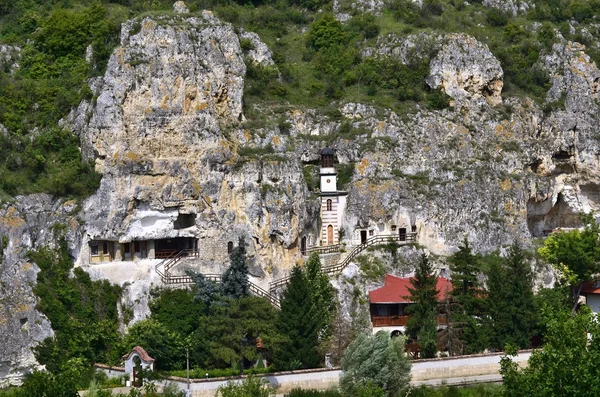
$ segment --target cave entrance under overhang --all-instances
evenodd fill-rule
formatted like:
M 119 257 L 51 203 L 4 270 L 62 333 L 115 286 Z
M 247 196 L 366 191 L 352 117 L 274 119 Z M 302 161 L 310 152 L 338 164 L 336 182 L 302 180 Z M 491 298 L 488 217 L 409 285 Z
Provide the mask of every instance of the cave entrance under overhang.
M 185 250 L 190 250 L 196 253 L 198 246 L 198 239 L 191 237 L 174 237 L 176 238 L 159 239 L 155 240 L 156 258 L 164 258 L 168 257 L 177 252 Z

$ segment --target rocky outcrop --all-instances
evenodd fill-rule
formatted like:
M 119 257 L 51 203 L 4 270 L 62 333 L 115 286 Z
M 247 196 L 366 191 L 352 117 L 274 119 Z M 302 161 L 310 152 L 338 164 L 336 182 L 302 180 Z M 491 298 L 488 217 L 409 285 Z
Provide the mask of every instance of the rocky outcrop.
M 458 106 L 466 100 L 478 100 L 485 99 L 490 105 L 496 105 L 502 102 L 501 93 L 503 82 L 503 72 L 499 61 L 495 58 L 486 45 L 481 43 L 474 38 L 464 34 L 454 34 L 446 37 L 444 45 L 430 63 L 431 70 L 427 82 L 434 89 L 440 88 L 457 102 Z
M 526 1 L 520 0 L 483 0 L 483 6 L 491 8 L 504 12 L 513 16 L 526 13 L 535 6 Z
M 37 301 L 32 291 L 36 281 L 36 275 L 39 270 L 36 264 L 27 259 L 27 252 L 46 246 L 53 246 L 56 241 L 55 231 L 59 230 L 64 233 L 71 249 L 77 253 L 82 232 L 76 220 L 77 208 L 76 202 L 56 200 L 47 195 L 33 195 L 24 197 L 17 197 L 14 203 L 3 206 L 0 210 L 0 337 L 0 387 L 12 384 L 19 384 L 23 375 L 39 367 L 33 355 L 31 348 L 44 339 L 53 335 L 52 329 L 46 317 L 36 310 Z
M 93 104 L 83 103 L 71 119 L 81 138 L 85 154 L 96 161 L 96 167 L 103 175 L 100 190 L 84 204 L 87 239 L 127 241 L 181 237 L 198 237 L 201 252 L 206 247 L 204 261 L 227 262 L 227 242 L 244 235 L 251 244 L 249 252 L 271 274 L 296 262 L 298 233 L 315 221 L 315 205 L 296 198 L 308 196 L 299 161 L 285 161 L 285 138 L 272 131 L 259 136 L 241 128 L 243 81 L 246 70 L 238 36 L 230 25 L 223 24 L 206 11 L 199 17 L 158 17 L 132 21 L 123 26 L 120 45 L 109 60 L 107 71 L 101 83 L 96 86 L 97 101 Z M 255 34 L 244 32 L 240 36 L 252 41 L 255 61 L 267 65 L 272 64 L 269 51 Z M 259 152 L 268 145 L 275 153 L 239 155 L 246 148 L 258 147 Z M 174 226 L 181 215 L 194 220 L 193 225 L 183 228 Z M 220 245 L 220 255 L 214 256 L 209 246 Z
M 17 46 L 13 46 L 4 44 L 0 44 L 0 69 L 4 72 L 14 73 L 19 67 L 19 62 L 20 58 L 21 48 Z

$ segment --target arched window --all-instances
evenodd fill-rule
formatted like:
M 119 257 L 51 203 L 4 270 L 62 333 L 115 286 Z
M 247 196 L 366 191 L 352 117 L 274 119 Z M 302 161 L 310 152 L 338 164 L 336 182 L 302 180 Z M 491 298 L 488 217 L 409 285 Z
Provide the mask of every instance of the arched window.
M 228 254 L 231 254 L 233 250 L 233 242 L 229 241 L 227 244 L 227 250 Z
M 326 203 L 327 212 L 328 211 L 332 211 L 332 200 L 330 199 L 328 199 Z

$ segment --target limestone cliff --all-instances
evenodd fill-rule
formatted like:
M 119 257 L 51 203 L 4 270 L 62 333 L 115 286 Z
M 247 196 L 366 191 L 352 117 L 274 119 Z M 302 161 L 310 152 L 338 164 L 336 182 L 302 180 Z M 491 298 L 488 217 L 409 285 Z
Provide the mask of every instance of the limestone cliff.
M 199 262 L 216 273 L 227 265 L 227 246 L 241 236 L 248 240 L 253 279 L 262 284 L 282 276 L 302 258 L 299 248 L 304 235 L 315 245 L 319 237 L 319 200 L 308 180 L 325 140 L 335 149 L 338 163 L 351 166 L 352 176 L 346 186 L 348 201 L 342 224 L 347 244 L 357 243 L 361 231 L 387 231 L 397 227 L 415 227 L 418 243 L 435 254 L 451 254 L 466 235 L 477 251 L 489 252 L 517 237 L 527 243 L 554 228 L 579 226 L 578 212 L 600 209 L 599 118 L 600 72 L 580 44 L 561 40 L 538 59 L 537 66 L 551 74 L 551 85 L 543 108 L 529 99 L 503 96 L 503 69 L 487 46 L 466 34 L 391 34 L 379 37 L 373 47 L 359 49 L 362 57 L 393 57 L 406 64 L 410 58 L 431 59 L 427 84 L 451 97 L 451 107 L 439 111 L 417 107 L 414 112 L 400 114 L 363 103 L 339 101 L 333 103 L 341 116 L 335 119 L 317 109 L 286 104 L 276 115 L 283 120 L 254 128 L 245 123 L 245 108 L 274 119 L 274 109 L 242 103 L 248 62 L 273 67 L 270 50 L 255 33 L 238 30 L 207 12 L 194 16 L 180 3 L 175 10 L 180 14 L 138 18 L 123 24 L 119 46 L 114 50 L 104 76 L 90 81 L 95 100 L 82 102 L 65 121 L 81 138 L 82 151 L 103 176 L 99 190 L 85 201 L 80 212 L 74 204 L 42 196 L 23 197 L 0 208 L 0 234 L 3 238 L 0 302 L 0 336 L 9 342 L 0 347 L 0 379 L 21 375 L 21 369 L 36 366 L 29 348 L 52 332 L 46 320 L 34 310 L 35 300 L 31 292 L 36 266 L 26 261 L 26 250 L 53 243 L 51 225 L 67 224 L 67 238 L 79 264 L 94 276 L 127 285 L 125 304 L 134 306 L 136 320 L 146 315 L 149 288 L 160 283 L 151 261 L 139 261 L 124 267 L 90 264 L 92 241 L 128 242 L 180 238 L 198 238 Z M 507 10 L 516 14 L 527 8 L 527 2 L 513 0 Z M 351 3 L 377 12 L 380 1 Z M 402 254 L 404 264 L 419 252 L 412 247 Z M 239 40 L 251 41 L 252 49 L 244 53 Z M 354 132 L 351 139 L 339 131 L 350 126 Z M 389 269 L 406 274 L 410 266 Z M 500 2 L 485 1 L 491 7 L 503 7 Z M 351 267 L 345 276 L 352 277 L 358 270 Z

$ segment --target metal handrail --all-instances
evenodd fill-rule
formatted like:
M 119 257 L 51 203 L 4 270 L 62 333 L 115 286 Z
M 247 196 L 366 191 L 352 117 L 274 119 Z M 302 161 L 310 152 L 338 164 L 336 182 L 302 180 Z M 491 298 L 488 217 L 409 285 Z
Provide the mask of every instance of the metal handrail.
M 182 284 L 193 284 L 194 282 L 191 276 L 187 275 L 178 275 L 174 276 L 169 274 L 169 270 L 179 262 L 184 257 L 191 252 L 197 255 L 197 250 L 182 250 L 175 255 L 162 261 L 156 267 L 156 271 L 161 277 L 162 282 L 167 285 Z M 274 296 L 267 291 L 249 280 L 248 284 L 250 292 L 257 296 L 267 298 L 273 306 L 279 308 L 280 306 L 278 298 Z M 202 274 L 206 279 L 218 283 L 222 282 L 222 274 Z M 164 274 L 158 270 L 160 264 L 165 262 L 167 262 L 164 266 L 165 270 Z
M 414 242 L 417 234 L 416 232 L 408 232 L 402 235 L 397 234 L 389 235 L 380 235 L 369 238 L 363 243 L 357 246 L 338 264 L 323 267 L 322 271 L 329 276 L 334 276 L 341 271 L 362 251 L 372 246 L 377 245 L 388 244 L 394 242 L 400 242 L 400 245 L 406 245 Z M 269 284 L 269 289 L 272 295 L 275 293 L 278 288 L 286 286 L 291 276 L 288 276 L 274 281 Z

